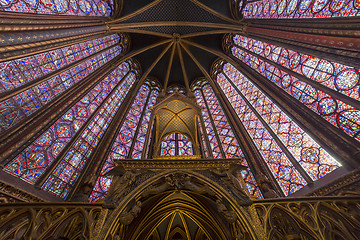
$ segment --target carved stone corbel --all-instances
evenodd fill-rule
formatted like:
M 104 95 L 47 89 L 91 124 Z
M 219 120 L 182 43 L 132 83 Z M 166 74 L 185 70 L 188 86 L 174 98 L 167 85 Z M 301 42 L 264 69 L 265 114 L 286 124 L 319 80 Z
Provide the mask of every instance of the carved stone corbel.
M 235 211 L 231 210 L 228 209 L 225 205 L 221 199 L 217 199 L 216 202 L 218 212 L 222 214 L 228 223 L 235 223 L 237 219 L 237 215 L 236 215 Z
M 138 218 L 138 214 L 141 212 L 142 202 L 138 201 L 137 200 L 135 204 L 129 212 L 122 213 L 119 217 L 119 219 L 120 223 L 124 225 L 129 225 L 137 216 Z
M 122 196 L 125 191 L 134 183 L 137 176 L 143 172 L 140 170 L 134 169 L 127 171 L 121 166 L 119 165 L 115 167 L 115 168 L 108 172 L 108 175 L 112 175 L 114 176 L 108 192 L 108 194 L 104 202 L 104 207 L 113 208 L 115 208 L 117 203 L 120 202 Z
M 220 169 L 211 169 L 210 172 L 214 175 L 220 178 L 224 185 L 227 185 L 233 192 L 235 196 L 239 199 L 238 203 L 241 205 L 251 205 L 253 202 L 248 194 L 247 190 L 244 189 L 239 179 L 242 178 L 240 172 L 239 174 L 239 170 L 244 169 L 245 167 L 238 164 L 231 164 L 228 170 L 223 167 L 218 168 Z

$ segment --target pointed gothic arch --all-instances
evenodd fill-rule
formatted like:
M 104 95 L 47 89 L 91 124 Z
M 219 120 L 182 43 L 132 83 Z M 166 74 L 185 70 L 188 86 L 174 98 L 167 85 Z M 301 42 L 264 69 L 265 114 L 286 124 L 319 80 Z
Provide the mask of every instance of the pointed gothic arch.
M 248 239 L 254 239 L 257 229 L 247 225 L 247 217 L 250 213 L 239 208 L 235 207 L 243 199 L 233 192 L 229 193 L 221 182 L 214 182 L 205 174 L 183 169 L 182 171 L 170 170 L 153 175 L 149 175 L 140 182 L 136 182 L 133 186 L 131 191 L 126 193 L 121 201 L 112 206 L 115 210 L 103 217 L 101 231 L 98 237 L 103 238 L 118 235 L 130 239 L 149 238 L 156 227 L 166 220 L 169 214 L 173 214 L 177 211 L 188 216 L 205 231 L 205 235 L 211 239 L 225 239 L 231 237 L 234 231 L 242 232 Z M 141 209 L 137 209 L 136 217 L 124 220 L 125 216 L 129 216 L 137 202 L 141 202 Z M 166 185 L 169 180 L 175 180 L 179 185 Z

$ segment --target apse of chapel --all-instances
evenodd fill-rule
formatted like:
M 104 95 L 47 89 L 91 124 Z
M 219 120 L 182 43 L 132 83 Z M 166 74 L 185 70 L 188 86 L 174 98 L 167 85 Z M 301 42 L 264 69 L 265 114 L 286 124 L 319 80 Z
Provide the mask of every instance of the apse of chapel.
M 358 0 L 217 0 L 1 0 L 0 5 L 0 168 L 0 239 L 173 239 L 327 239 L 357 239 L 359 234 L 360 75 L 360 42 L 358 38 L 360 27 L 360 6 Z

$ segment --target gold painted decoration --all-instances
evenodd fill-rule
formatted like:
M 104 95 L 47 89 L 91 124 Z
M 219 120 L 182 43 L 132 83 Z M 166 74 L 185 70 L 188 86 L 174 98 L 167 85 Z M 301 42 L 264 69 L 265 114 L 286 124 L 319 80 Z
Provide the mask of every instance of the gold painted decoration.
M 241 159 L 202 159 L 198 157 L 197 158 L 190 156 L 187 158 L 181 157 L 176 158 L 172 159 L 151 159 L 147 160 L 125 159 L 121 159 L 115 160 L 115 164 L 121 168 L 128 170 L 135 169 L 158 170 L 175 170 L 173 169 L 181 170 L 179 169 L 188 170 L 192 170 L 190 171 L 199 170 L 221 168 L 229 169 L 231 165 L 236 164 L 240 164 Z M 246 169 L 245 165 L 240 167 Z
M 183 156 L 156 156 L 155 159 L 164 159 L 168 160 L 181 159 L 199 159 L 202 157 L 199 155 L 185 155 Z
M 55 204 L 49 203 L 34 203 L 30 204 L 2 204 L 0 207 L 0 239 L 23 239 L 32 240 L 55 239 L 69 239 L 73 240 L 78 239 L 94 239 L 94 226 L 102 209 L 101 205 L 97 204 L 57 203 Z

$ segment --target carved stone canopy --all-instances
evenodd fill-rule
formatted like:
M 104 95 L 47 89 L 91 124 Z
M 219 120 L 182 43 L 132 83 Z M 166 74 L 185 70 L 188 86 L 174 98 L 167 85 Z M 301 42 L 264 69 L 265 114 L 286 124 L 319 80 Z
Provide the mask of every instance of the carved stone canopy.
M 155 146 L 155 155 L 159 154 L 158 153 L 161 142 L 164 137 L 172 133 L 177 132 L 188 136 L 191 140 L 195 149 L 194 153 L 198 153 L 197 148 L 198 144 L 197 133 L 198 123 L 197 119 L 200 114 L 200 108 L 196 103 L 194 99 L 188 97 L 176 91 L 158 103 L 153 107 L 152 120 L 155 120 L 156 122 Z

